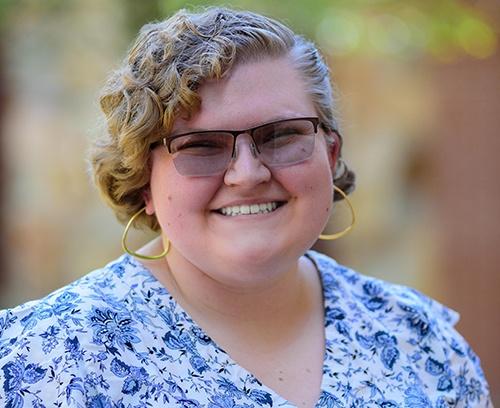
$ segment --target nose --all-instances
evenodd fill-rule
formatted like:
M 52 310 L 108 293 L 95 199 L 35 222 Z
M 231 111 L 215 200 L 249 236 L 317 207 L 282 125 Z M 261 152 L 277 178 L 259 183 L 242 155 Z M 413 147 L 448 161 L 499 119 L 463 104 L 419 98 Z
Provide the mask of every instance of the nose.
M 240 185 L 248 187 L 252 187 L 261 183 L 267 182 L 271 177 L 271 172 L 268 167 L 263 164 L 258 155 L 258 152 L 251 137 L 247 134 L 241 134 L 235 141 L 235 155 L 224 175 L 224 181 L 226 185 Z

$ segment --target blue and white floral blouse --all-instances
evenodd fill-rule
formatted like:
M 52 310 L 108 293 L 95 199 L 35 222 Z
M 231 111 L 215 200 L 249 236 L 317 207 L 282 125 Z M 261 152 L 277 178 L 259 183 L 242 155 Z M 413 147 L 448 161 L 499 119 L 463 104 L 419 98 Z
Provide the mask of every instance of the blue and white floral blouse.
M 141 263 L 129 256 L 125 255 L 104 268 L 96 271 L 40 300 L 0 312 L 0 407 L 93 407 L 97 408 L 168 407 L 247 408 L 254 407 L 289 407 L 293 406 L 232 360 L 230 356 L 213 342 Z M 324 363 L 321 395 L 316 407 L 363 407 L 400 408 L 490 407 L 488 387 L 475 354 L 453 327 L 458 318 L 456 313 L 411 289 L 363 276 L 318 253 L 311 251 L 307 254 L 316 264 L 321 274 L 324 292 L 326 351 Z

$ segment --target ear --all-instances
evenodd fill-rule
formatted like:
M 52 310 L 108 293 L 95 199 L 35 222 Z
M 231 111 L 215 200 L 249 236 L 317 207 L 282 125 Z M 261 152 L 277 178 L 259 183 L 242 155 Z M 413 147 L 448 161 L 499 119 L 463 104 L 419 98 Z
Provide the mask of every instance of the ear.
M 327 131 L 327 138 L 330 139 L 330 142 L 327 141 L 328 159 L 329 159 L 330 167 L 332 172 L 332 176 L 334 177 L 336 168 L 340 153 L 340 139 L 337 133 L 332 131 Z
M 151 193 L 150 187 L 149 186 L 144 189 L 142 194 L 144 202 L 145 202 L 145 211 L 147 215 L 152 215 L 156 212 L 155 211 L 154 205 Z

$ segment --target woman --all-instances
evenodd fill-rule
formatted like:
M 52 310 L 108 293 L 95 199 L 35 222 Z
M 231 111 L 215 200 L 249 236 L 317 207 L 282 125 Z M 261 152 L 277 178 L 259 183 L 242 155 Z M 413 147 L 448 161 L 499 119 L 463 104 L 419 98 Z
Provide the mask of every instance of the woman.
M 327 68 L 314 45 L 275 21 L 256 14 L 213 8 L 196 15 L 181 11 L 164 22 L 145 26 L 122 68 L 111 77 L 100 101 L 110 132 L 97 142 L 91 158 L 96 185 L 121 220 L 129 220 L 122 241 L 128 254 L 47 297 L 0 314 L 0 399 L 7 407 L 34 406 L 108 407 L 165 406 L 239 407 L 275 406 L 382 407 L 489 407 L 488 388 L 477 358 L 453 327 L 458 315 L 415 291 L 360 275 L 309 249 L 318 237 L 335 238 L 338 234 L 322 235 L 334 201 L 342 199 L 354 188 L 354 176 L 341 158 L 341 140 L 334 115 L 332 92 Z M 160 236 L 137 252 L 127 248 L 127 232 L 133 223 L 157 230 Z

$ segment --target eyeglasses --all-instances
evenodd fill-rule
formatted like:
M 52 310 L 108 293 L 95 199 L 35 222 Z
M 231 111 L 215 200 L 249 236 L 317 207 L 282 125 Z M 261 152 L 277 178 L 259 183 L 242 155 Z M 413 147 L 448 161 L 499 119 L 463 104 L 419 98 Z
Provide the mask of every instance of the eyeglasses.
M 192 132 L 166 137 L 151 146 L 154 147 L 161 143 L 166 146 L 169 153 L 173 155 L 173 161 L 177 170 L 181 175 L 190 176 L 209 176 L 223 174 L 237 154 L 236 139 L 240 134 L 248 134 L 252 140 L 250 148 L 254 156 L 259 158 L 266 166 L 273 167 L 288 166 L 302 162 L 310 158 L 313 152 L 315 136 L 318 130 L 319 121 L 318 117 L 306 117 L 281 120 L 268 123 L 244 130 L 209 130 Z

